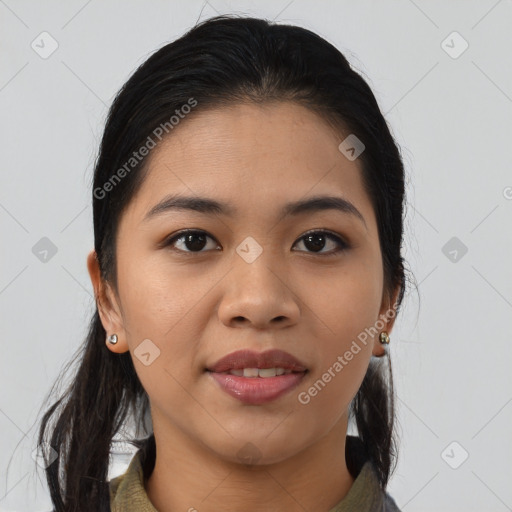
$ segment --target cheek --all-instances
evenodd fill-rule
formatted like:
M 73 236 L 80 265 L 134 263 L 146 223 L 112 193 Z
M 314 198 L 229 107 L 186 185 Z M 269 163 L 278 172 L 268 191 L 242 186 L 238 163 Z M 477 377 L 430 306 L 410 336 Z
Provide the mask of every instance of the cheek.
M 374 309 L 378 306 L 370 307 L 368 303 L 369 296 L 362 292 L 348 299 L 344 296 L 330 302 L 329 310 L 330 314 L 324 317 L 330 328 L 323 330 L 326 334 L 318 340 L 317 362 L 306 385 L 301 388 L 297 399 L 302 406 L 311 407 L 317 411 L 323 411 L 321 414 L 327 424 L 333 426 L 347 410 L 351 402 L 357 393 L 365 376 L 372 353 L 373 345 L 373 336 L 368 333 L 368 329 L 375 321 Z M 318 428 L 318 413 L 304 415 L 304 421 L 314 429 Z
M 331 416 L 333 423 L 345 412 L 360 387 L 368 367 L 370 355 L 364 347 L 356 353 L 349 350 L 350 356 L 344 352 L 336 355 L 331 361 L 312 376 L 307 386 L 301 389 L 297 398 L 299 403 L 307 407 L 313 407 L 318 410 L 330 411 L 327 415 Z
M 315 286 L 311 287 L 314 291 L 312 296 L 314 312 L 324 326 L 327 337 L 338 341 L 329 344 L 339 351 L 371 326 L 377 321 L 382 298 L 382 274 L 376 264 L 366 265 L 362 261 L 352 265 L 347 265 L 346 269 L 317 281 Z
M 180 395 L 180 383 L 187 388 L 193 377 L 191 370 L 194 365 L 194 359 L 204 326 L 204 316 L 197 317 L 202 306 L 200 300 L 206 293 L 208 289 L 204 283 L 199 288 L 198 283 L 190 282 L 185 283 L 162 271 L 162 265 L 137 265 L 137 258 L 119 266 L 120 282 L 124 284 L 121 291 L 123 299 L 123 321 L 129 347 L 135 368 L 143 386 L 151 396 Z M 179 402 L 179 396 L 174 398 Z
M 184 282 L 177 271 L 170 273 L 168 268 L 156 259 L 152 260 L 146 257 L 140 256 L 134 251 L 129 258 L 119 258 L 119 276 L 120 289 L 123 299 L 124 320 L 134 338 L 138 336 L 160 339 L 167 333 L 171 333 L 175 325 L 190 312 L 197 300 L 197 295 L 201 291 L 194 289 L 194 282 Z
M 319 282 L 312 299 L 312 310 L 318 319 L 322 334 L 316 336 L 318 347 L 318 366 L 313 370 L 317 391 L 322 390 L 318 395 L 321 401 L 335 400 L 340 406 L 346 406 L 355 395 L 365 375 L 371 355 L 374 341 L 377 331 L 374 327 L 378 319 L 382 293 L 382 275 L 375 266 L 362 265 L 357 264 L 333 277 L 323 286 Z M 315 390 L 310 390 L 311 394 L 315 395 Z

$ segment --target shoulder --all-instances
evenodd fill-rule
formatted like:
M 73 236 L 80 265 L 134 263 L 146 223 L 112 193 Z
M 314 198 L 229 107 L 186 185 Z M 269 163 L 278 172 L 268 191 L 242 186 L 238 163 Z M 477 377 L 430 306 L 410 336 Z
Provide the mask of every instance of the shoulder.
M 354 510 L 372 512 L 401 512 L 393 498 L 381 487 L 377 474 L 372 462 L 367 461 L 364 465 L 354 482 L 347 496 L 347 512 Z M 338 512 L 344 512 L 343 508 Z
M 347 466 L 349 470 L 354 478 L 354 482 L 346 498 L 340 503 L 340 507 L 329 512 L 348 512 L 354 510 L 372 512 L 401 512 L 393 498 L 382 487 L 375 466 L 368 458 L 361 439 L 356 436 L 349 436 L 346 439 L 346 454 Z
M 145 480 L 152 471 L 154 464 L 154 452 L 150 441 L 133 455 L 126 472 L 114 478 L 109 482 L 110 501 L 111 512 L 156 512 L 146 493 L 144 484 Z
M 384 498 L 383 511 L 384 512 L 401 512 L 393 498 L 388 494 L 386 493 Z

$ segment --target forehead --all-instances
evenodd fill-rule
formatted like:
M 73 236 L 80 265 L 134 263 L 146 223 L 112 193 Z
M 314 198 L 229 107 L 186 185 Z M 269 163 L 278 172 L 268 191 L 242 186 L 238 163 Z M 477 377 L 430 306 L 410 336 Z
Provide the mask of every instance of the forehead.
M 259 206 L 261 213 L 271 205 L 278 205 L 310 195 L 337 194 L 357 203 L 359 209 L 368 210 L 369 202 L 362 185 L 360 162 L 350 161 L 339 151 L 338 146 L 347 134 L 335 129 L 317 114 L 302 106 L 287 101 L 263 104 L 236 104 L 221 108 L 201 110 L 199 104 L 195 113 L 184 120 L 148 154 L 147 175 L 131 205 L 132 214 L 139 219 L 161 198 L 171 192 L 214 198 L 237 206 L 237 212 L 243 213 L 245 206 Z

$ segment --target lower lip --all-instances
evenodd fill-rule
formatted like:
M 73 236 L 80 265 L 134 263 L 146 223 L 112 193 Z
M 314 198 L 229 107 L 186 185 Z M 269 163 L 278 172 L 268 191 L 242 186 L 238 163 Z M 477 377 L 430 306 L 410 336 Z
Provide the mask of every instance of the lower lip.
M 285 374 L 280 376 L 262 378 L 260 377 L 244 377 L 220 373 L 208 372 L 226 393 L 246 404 L 255 405 L 263 404 L 274 400 L 296 387 L 304 377 L 307 372 Z

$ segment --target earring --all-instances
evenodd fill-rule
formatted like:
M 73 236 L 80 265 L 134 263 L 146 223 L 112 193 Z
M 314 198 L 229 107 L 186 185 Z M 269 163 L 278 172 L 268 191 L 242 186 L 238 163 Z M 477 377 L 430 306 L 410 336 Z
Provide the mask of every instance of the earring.
M 117 334 L 112 334 L 112 335 L 108 337 L 108 342 L 111 344 L 115 344 L 119 341 L 118 340 Z
M 390 343 L 390 338 L 387 332 L 386 331 L 382 331 L 379 336 L 379 340 L 381 344 L 386 344 L 386 345 Z

